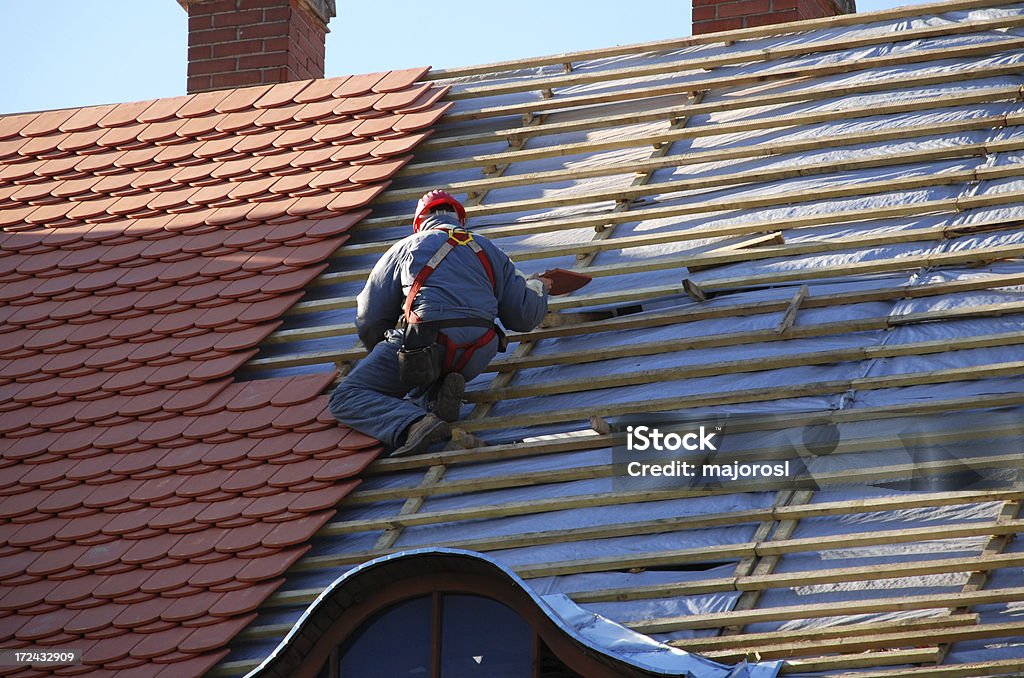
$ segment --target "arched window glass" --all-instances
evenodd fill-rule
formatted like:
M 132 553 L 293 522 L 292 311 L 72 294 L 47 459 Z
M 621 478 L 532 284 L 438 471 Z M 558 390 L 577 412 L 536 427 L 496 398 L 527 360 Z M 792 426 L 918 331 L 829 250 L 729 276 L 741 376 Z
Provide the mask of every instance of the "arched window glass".
M 411 599 L 392 606 L 374 615 L 339 647 L 333 659 L 322 668 L 324 677 L 330 674 L 329 666 L 338 666 L 339 678 L 567 678 L 575 675 L 550 653 L 520 614 L 500 602 L 483 596 L 455 594 L 436 594 Z
M 520 678 L 532 675 L 533 633 L 526 621 L 512 609 L 492 599 L 470 595 L 444 595 L 442 604 L 441 678 Z
M 433 603 L 431 596 L 424 596 L 397 604 L 375 615 L 341 647 L 340 668 L 340 678 L 431 678 L 433 647 L 432 619 Z

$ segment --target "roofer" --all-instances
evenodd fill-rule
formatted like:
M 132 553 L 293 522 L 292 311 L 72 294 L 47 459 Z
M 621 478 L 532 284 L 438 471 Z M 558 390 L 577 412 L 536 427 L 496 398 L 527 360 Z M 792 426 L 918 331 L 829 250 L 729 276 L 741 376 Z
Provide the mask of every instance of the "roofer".
M 444 191 L 434 190 L 420 198 L 413 220 L 413 234 L 395 243 L 374 267 L 358 299 L 356 326 L 360 339 L 370 352 L 333 392 L 329 410 L 341 422 L 392 447 L 394 456 L 421 453 L 431 444 L 451 437 L 449 423 L 458 420 L 465 383 L 480 374 L 506 341 L 494 318 L 513 331 L 530 331 L 540 324 L 546 313 L 551 279 L 521 274 L 506 254 L 485 238 L 466 229 L 466 211 L 460 202 Z M 400 316 L 404 328 L 394 329 Z

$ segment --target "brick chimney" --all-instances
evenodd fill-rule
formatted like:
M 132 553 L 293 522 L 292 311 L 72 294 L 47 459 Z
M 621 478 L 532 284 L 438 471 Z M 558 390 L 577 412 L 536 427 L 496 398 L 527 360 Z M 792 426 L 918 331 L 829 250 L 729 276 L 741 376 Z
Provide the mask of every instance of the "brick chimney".
M 692 31 L 694 35 L 808 19 L 847 14 L 856 12 L 855 0 L 693 0 L 692 13 Z
M 188 13 L 188 93 L 324 77 L 325 38 L 329 20 L 336 15 L 335 0 L 177 0 Z

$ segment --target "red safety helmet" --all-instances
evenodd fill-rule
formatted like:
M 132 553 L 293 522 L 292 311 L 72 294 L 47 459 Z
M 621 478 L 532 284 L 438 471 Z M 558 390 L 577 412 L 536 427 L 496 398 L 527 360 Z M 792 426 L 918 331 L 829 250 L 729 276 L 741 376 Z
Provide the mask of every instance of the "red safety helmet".
M 466 211 L 462 204 L 450 194 L 442 190 L 432 190 L 424 195 L 418 202 L 414 216 L 413 225 L 414 232 L 418 232 L 424 219 L 429 215 L 431 209 L 445 204 L 455 210 L 461 224 L 465 227 L 466 215 Z

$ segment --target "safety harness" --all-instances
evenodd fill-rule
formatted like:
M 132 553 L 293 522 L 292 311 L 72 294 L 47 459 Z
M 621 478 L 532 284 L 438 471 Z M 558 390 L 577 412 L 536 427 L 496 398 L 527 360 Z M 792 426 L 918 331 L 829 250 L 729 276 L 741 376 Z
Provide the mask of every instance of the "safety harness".
M 493 322 L 480 318 L 465 318 L 425 322 L 411 309 L 416 297 L 422 287 L 441 263 L 458 246 L 469 246 L 481 263 L 497 295 L 497 288 L 495 276 L 490 260 L 469 231 L 458 227 L 437 227 L 433 230 L 442 230 L 447 232 L 449 236 L 428 261 L 415 277 L 404 304 L 404 318 L 407 325 L 429 326 L 433 329 L 437 328 L 437 341 L 445 350 L 443 373 L 460 372 L 467 364 L 476 350 L 485 346 L 499 334 Z M 439 330 L 449 327 L 464 327 L 473 326 L 485 327 L 489 330 L 473 341 L 460 344 L 455 342 Z M 461 349 L 462 354 L 457 361 L 456 356 Z

